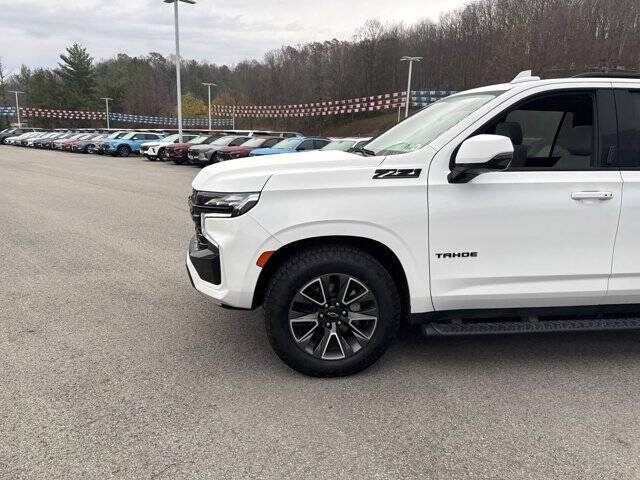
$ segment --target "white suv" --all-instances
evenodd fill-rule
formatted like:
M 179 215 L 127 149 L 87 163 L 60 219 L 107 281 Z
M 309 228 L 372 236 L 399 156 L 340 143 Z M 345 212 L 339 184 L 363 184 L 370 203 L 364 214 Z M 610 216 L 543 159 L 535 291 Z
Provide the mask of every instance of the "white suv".
M 401 319 L 422 325 L 426 333 L 444 335 L 640 328 L 640 308 L 640 77 L 628 74 L 585 75 L 566 79 L 541 80 L 524 71 L 510 83 L 469 90 L 447 97 L 403 121 L 369 143 L 359 156 L 335 150 L 222 163 L 202 170 L 194 180 L 190 203 L 196 230 L 187 255 L 187 267 L 194 287 L 223 306 L 245 309 L 263 306 L 268 337 L 277 354 L 291 367 L 306 374 L 321 376 L 346 375 L 367 367 L 379 358 L 393 339 Z

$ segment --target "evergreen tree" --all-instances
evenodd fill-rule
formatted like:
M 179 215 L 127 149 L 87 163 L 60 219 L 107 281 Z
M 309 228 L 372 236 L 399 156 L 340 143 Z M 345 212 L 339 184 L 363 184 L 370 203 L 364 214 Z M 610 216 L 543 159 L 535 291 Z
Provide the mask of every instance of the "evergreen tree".
M 87 109 L 96 104 L 95 93 L 95 70 L 93 64 L 93 59 L 84 47 L 76 43 L 71 46 L 66 48 L 66 53 L 60 54 L 59 68 L 57 72 L 62 81 L 62 90 L 65 106 L 70 109 Z

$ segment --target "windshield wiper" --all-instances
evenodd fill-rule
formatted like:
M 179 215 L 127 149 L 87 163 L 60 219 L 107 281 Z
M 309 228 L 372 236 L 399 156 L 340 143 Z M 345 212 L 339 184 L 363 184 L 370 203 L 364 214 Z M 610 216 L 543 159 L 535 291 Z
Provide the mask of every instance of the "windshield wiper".
M 355 153 L 359 153 L 366 157 L 369 156 L 375 156 L 376 154 L 374 151 L 367 149 L 364 147 L 357 147 L 350 150 Z

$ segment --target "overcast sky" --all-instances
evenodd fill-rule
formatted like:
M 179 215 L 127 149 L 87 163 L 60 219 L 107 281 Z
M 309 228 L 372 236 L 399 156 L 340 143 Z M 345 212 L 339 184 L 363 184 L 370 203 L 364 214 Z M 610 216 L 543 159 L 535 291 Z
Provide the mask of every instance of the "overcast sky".
M 260 59 L 266 51 L 287 44 L 294 44 L 331 39 L 351 39 L 356 28 L 372 17 L 385 23 L 401 21 L 410 24 L 425 18 L 437 20 L 440 14 L 465 4 L 468 0 L 228 0 L 198 0 L 197 5 L 180 4 L 181 50 L 183 57 L 230 65 L 245 59 Z M 8 72 L 12 73 L 23 64 L 30 66 L 56 66 L 60 52 L 74 41 L 85 45 L 96 59 L 108 58 L 122 52 L 134 56 L 156 51 L 166 55 L 173 52 L 173 7 L 158 0 L 0 0 L 2 19 L 0 23 L 0 56 Z

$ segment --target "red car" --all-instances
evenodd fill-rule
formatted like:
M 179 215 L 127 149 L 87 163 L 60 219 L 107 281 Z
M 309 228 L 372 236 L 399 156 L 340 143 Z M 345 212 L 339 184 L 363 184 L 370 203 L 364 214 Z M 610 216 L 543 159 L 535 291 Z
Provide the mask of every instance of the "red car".
M 187 155 L 190 147 L 195 146 L 193 145 L 207 144 L 215 140 L 221 136 L 219 135 L 200 135 L 184 143 L 175 143 L 165 147 L 165 157 L 177 164 L 187 163 L 188 159 Z
M 237 146 L 226 146 L 218 149 L 216 155 L 218 161 L 225 161 L 238 158 L 247 157 L 251 151 L 257 148 L 270 148 L 284 139 L 281 137 L 268 136 L 268 137 L 261 136 L 259 137 L 254 137 Z

